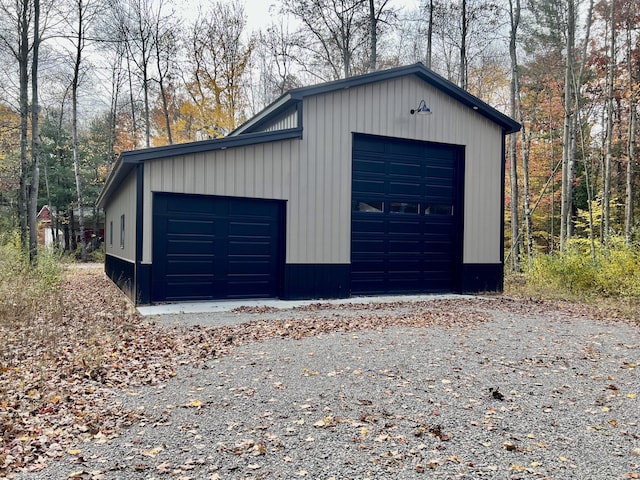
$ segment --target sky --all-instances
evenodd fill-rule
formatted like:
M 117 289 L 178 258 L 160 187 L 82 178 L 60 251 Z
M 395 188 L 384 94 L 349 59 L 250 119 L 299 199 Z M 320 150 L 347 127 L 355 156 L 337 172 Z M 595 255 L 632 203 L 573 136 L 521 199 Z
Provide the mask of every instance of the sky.
M 277 2 L 273 0 L 244 0 L 245 10 L 247 17 L 247 22 L 250 30 L 257 30 L 261 28 L 269 26 L 271 22 L 271 18 L 277 14 Z M 417 8 L 420 2 L 419 0 L 390 0 L 390 4 L 396 7 L 400 7 L 406 10 L 411 10 Z M 195 4 L 205 5 L 209 2 L 205 0 L 195 0 Z M 186 8 L 190 11 L 197 12 L 197 8 Z

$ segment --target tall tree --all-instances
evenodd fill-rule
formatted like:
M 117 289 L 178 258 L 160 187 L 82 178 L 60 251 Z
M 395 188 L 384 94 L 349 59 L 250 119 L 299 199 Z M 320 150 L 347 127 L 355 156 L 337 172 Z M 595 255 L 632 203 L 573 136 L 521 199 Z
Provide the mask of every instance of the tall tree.
M 616 0 L 610 0 L 609 11 L 609 34 L 608 38 L 609 44 L 609 55 L 607 72 L 606 93 L 605 101 L 606 105 L 606 125 L 605 146 L 604 167 L 603 190 L 602 200 L 603 212 L 603 241 L 608 247 L 611 230 L 611 195 L 612 171 L 614 114 L 614 85 L 616 77 L 616 32 L 615 11 Z
M 40 0 L 33 0 L 33 29 L 31 75 L 31 178 L 28 213 L 29 235 L 29 251 L 32 264 L 37 261 L 38 243 L 37 215 L 38 213 L 38 193 L 40 180 L 39 169 L 40 144 L 39 137 L 39 118 L 40 110 L 38 90 L 39 82 L 38 74 L 40 45 L 41 41 L 40 22 Z
M 14 1 L 0 0 L 0 21 L 3 25 L 0 29 L 0 46 L 14 59 L 18 73 L 18 86 L 17 93 L 20 116 L 19 134 L 20 140 L 20 173 L 18 209 L 20 221 L 20 236 L 22 248 L 29 253 L 32 261 L 36 262 L 37 248 L 37 228 L 36 223 L 39 176 L 38 153 L 38 74 L 39 48 L 41 40 L 40 21 L 40 0 L 20 0 Z
M 432 59 L 433 41 L 434 7 L 434 0 L 429 0 L 428 16 L 427 29 L 427 43 L 426 64 L 427 68 L 432 68 Z
M 625 16 L 626 45 L 627 80 L 628 114 L 627 164 L 626 169 L 625 196 L 625 213 L 624 232 L 625 240 L 628 245 L 632 244 L 634 229 L 634 188 L 636 157 L 636 148 L 638 105 L 637 89 L 640 78 L 636 59 L 640 46 L 640 38 L 635 31 L 640 14 L 637 10 L 638 6 L 636 1 L 627 2 Z
M 192 28 L 187 49 L 189 63 L 185 81 L 186 87 L 190 100 L 181 106 L 181 113 L 195 119 L 193 128 L 197 133 L 196 139 L 221 137 L 235 128 L 247 103 L 244 81 L 254 43 L 252 38 L 247 43 L 244 39 L 246 19 L 242 6 L 236 1 L 232 3 L 215 2 L 206 13 L 202 12 Z
M 379 0 L 376 5 L 376 0 L 369 0 L 369 32 L 370 54 L 370 60 L 369 71 L 375 71 L 378 67 L 378 39 L 381 25 L 389 25 L 392 20 L 396 18 L 396 11 L 390 8 L 389 7 L 389 0 Z
M 572 235 L 573 195 L 574 191 L 575 137 L 574 101 L 575 97 L 573 80 L 575 67 L 576 23 L 576 10 L 575 0 L 566 0 L 565 4 L 566 10 L 565 14 L 566 20 L 565 61 L 564 96 L 564 114 L 563 137 L 562 166 L 561 220 L 560 225 L 560 247 L 562 251 L 567 241 Z
M 511 220 L 512 260 L 511 267 L 513 271 L 520 271 L 520 266 L 519 261 L 520 253 L 519 249 L 520 227 L 519 223 L 517 157 L 517 132 L 511 135 L 509 146 L 510 170 Z M 519 82 L 518 69 L 517 46 L 518 26 L 519 28 L 521 9 L 520 0 L 509 0 L 510 25 L 509 48 L 511 63 L 510 104 L 510 111 L 512 118 L 520 118 L 518 101 L 519 99 Z M 527 200 L 525 197 L 524 202 L 526 207 Z
M 371 31 L 367 26 L 371 24 L 367 20 L 367 0 L 282 0 L 283 12 L 291 15 L 302 23 L 302 30 L 298 37 L 300 47 L 310 55 L 309 60 L 300 61 L 306 71 L 325 80 L 350 77 L 356 70 L 355 61 L 360 57 L 368 57 L 362 50 L 367 43 L 367 38 Z M 325 68 L 329 71 L 328 75 L 322 73 Z
M 73 47 L 73 72 L 71 84 L 71 91 L 72 113 L 71 123 L 73 154 L 74 173 L 76 190 L 76 197 L 78 209 L 78 221 L 81 251 L 81 260 L 86 262 L 87 252 L 85 234 L 84 196 L 80 166 L 81 162 L 78 129 L 78 94 L 84 50 L 86 45 L 87 34 L 90 24 L 98 13 L 92 0 L 75 0 L 75 19 L 77 23 L 73 26 L 74 34 L 72 39 Z
M 174 59 L 177 55 L 178 48 L 176 35 L 175 33 L 179 27 L 178 23 L 170 20 L 176 14 L 163 15 L 163 2 L 161 0 L 156 11 L 153 12 L 154 16 L 152 23 L 153 42 L 157 76 L 156 80 L 159 87 L 162 106 L 162 110 L 167 139 L 168 144 L 173 144 L 172 125 L 172 120 L 169 105 L 171 94 L 168 90 L 175 65 Z

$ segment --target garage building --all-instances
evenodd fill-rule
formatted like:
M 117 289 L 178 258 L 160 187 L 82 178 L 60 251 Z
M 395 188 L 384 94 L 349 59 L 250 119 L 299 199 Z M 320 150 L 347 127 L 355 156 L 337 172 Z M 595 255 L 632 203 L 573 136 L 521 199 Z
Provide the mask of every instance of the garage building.
M 291 90 L 225 138 L 124 152 L 115 165 L 97 202 L 106 213 L 105 272 L 138 304 L 172 301 L 250 298 L 330 298 L 377 294 L 500 291 L 503 283 L 503 236 L 505 136 L 521 128 L 518 123 L 418 63 L 319 85 Z

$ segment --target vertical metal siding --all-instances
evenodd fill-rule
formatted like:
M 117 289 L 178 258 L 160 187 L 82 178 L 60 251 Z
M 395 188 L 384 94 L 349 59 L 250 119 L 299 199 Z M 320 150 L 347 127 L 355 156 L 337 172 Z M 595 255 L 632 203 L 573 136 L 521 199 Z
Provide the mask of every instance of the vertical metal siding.
M 151 227 L 153 206 L 152 201 L 152 192 L 192 193 L 196 194 L 288 200 L 290 196 L 290 185 L 291 158 L 298 158 L 299 140 L 287 140 L 232 149 L 220 150 L 147 162 L 145 170 L 144 200 L 144 231 L 150 233 L 143 238 L 143 263 L 151 263 L 152 249 Z M 288 233 L 287 242 L 296 242 Z
M 134 169 L 124 181 L 118 190 L 116 195 L 111 198 L 105 209 L 106 214 L 105 223 L 107 228 L 105 242 L 105 253 L 131 262 L 135 262 L 136 242 L 136 170 Z M 120 248 L 120 220 L 123 213 L 125 216 L 125 241 L 124 248 Z M 110 245 L 108 240 L 112 237 L 108 229 L 113 221 L 113 241 Z
M 501 163 L 502 134 L 499 127 L 472 110 L 415 77 L 406 77 L 393 80 L 335 92 L 305 99 L 304 137 L 300 164 L 309 174 L 306 179 L 314 178 L 304 209 L 313 212 L 318 216 L 308 218 L 305 228 L 310 241 L 299 245 L 294 254 L 297 262 L 349 262 L 350 233 L 351 139 L 354 132 L 462 145 L 466 147 L 465 170 L 465 217 L 463 254 L 465 263 L 496 263 L 500 261 Z M 410 115 L 409 110 L 417 107 L 421 98 L 425 100 L 432 110 L 432 115 Z
M 287 200 L 286 262 L 305 264 L 346 264 L 350 263 L 351 169 L 352 133 L 362 133 L 462 145 L 466 147 L 465 170 L 464 263 L 500 263 L 501 161 L 502 134 L 499 127 L 467 107 L 415 77 L 411 76 L 304 98 L 304 134 L 301 140 L 290 140 L 222 150 L 148 162 L 145 172 L 144 232 L 151 232 L 151 191 L 224 195 Z M 269 125 L 268 129 L 289 128 L 298 124 L 286 123 L 298 113 L 293 111 Z M 417 106 L 423 98 L 434 113 L 430 115 L 411 115 L 409 111 Z M 145 235 L 143 260 L 151 262 L 151 237 Z
M 298 127 L 298 113 L 295 105 L 282 113 L 282 115 L 274 120 L 262 126 L 258 131 L 266 132 L 282 130 L 294 128 Z

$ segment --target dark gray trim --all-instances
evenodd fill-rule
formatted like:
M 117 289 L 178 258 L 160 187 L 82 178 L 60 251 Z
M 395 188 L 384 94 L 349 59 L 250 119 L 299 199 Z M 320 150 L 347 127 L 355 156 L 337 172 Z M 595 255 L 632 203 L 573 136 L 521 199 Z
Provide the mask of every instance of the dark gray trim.
M 503 288 L 504 276 L 503 264 L 463 264 L 462 269 L 462 294 L 469 294 L 487 292 L 502 292 Z
M 502 265 L 504 265 L 505 233 L 505 197 L 506 189 L 505 191 L 506 171 L 506 134 L 503 130 L 501 152 L 502 157 L 501 160 L 501 212 L 500 239 L 500 261 Z
M 346 298 L 350 296 L 350 264 L 286 264 L 284 272 L 284 291 L 282 297 L 284 299 L 308 299 L 331 298 Z
M 151 295 L 152 273 L 152 265 L 139 263 L 136 267 L 136 305 L 147 305 L 151 304 Z
M 241 136 L 230 136 L 216 139 L 187 143 L 123 152 L 121 156 L 123 163 L 136 163 L 182 155 L 188 155 L 192 154 L 245 146 L 257 144 L 297 138 L 301 138 L 302 130 L 300 127 L 291 129 L 268 132 L 249 133 Z
M 136 303 L 140 303 L 144 304 L 149 303 L 150 267 L 142 265 L 144 231 L 143 227 L 144 223 L 144 163 L 139 163 L 136 167 L 136 199 L 135 230 L 136 234 L 135 273 L 135 281 Z
M 324 94 L 338 90 L 351 88 L 376 82 L 389 80 L 408 75 L 415 75 L 426 82 L 499 125 L 508 133 L 518 132 L 522 126 L 510 117 L 500 112 L 478 98 L 419 63 L 411 65 L 394 68 L 316 85 L 290 90 L 253 118 L 233 131 L 230 135 L 244 134 L 255 131 L 256 125 L 261 125 L 273 119 L 283 110 L 290 107 L 294 102 L 301 101 L 304 97 Z
M 136 302 L 135 285 L 135 264 L 108 254 L 105 257 L 105 272 L 110 279 L 135 303 Z

